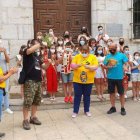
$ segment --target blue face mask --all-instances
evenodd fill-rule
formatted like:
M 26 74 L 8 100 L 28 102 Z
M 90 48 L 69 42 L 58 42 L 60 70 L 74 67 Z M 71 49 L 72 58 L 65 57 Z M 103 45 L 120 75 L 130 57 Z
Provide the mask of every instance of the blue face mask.
M 84 58 L 88 56 L 88 54 L 84 53 L 82 53 L 82 55 Z
M 128 51 L 123 52 L 126 54 L 127 54 L 131 53 Z
M 66 48 L 65 50 L 69 52 L 71 51 L 71 48 Z
M 104 51 L 100 50 L 96 52 L 98 52 L 98 54 L 102 54 L 103 52 Z
M 81 46 L 84 46 L 85 45 L 85 41 L 83 40 L 81 40 L 80 43 Z

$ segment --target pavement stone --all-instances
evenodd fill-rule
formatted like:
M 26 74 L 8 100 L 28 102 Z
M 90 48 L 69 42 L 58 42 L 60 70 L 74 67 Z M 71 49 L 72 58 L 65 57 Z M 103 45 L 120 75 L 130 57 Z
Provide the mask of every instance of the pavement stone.
M 42 125 L 40 126 L 31 125 L 31 130 L 27 131 L 22 129 L 22 112 L 20 111 L 15 111 L 14 114 L 10 115 L 6 113 L 4 113 L 2 121 L 0 125 L 0 132 L 6 132 L 6 137 L 1 140 L 125 140 L 123 139 L 130 140 L 139 140 L 140 138 L 140 125 L 139 120 L 140 112 L 139 110 L 140 102 L 133 102 L 132 100 L 128 100 L 126 103 L 126 107 L 127 115 L 125 116 L 121 116 L 120 113 L 120 105 L 118 101 L 116 104 L 117 112 L 113 114 L 109 115 L 105 112 L 110 108 L 110 104 L 92 104 L 90 109 L 92 114 L 92 117 L 87 117 L 83 112 L 83 107 L 80 108 L 80 111 L 77 117 L 78 118 L 71 118 L 72 110 L 72 108 L 68 109 L 62 109 L 42 110 L 38 111 L 37 115 L 42 122 Z

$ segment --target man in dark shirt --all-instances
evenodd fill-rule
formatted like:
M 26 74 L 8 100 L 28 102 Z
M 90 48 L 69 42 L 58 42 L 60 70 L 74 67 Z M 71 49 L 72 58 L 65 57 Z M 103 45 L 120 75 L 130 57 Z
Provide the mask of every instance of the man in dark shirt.
M 26 74 L 26 78 L 24 86 L 24 95 L 23 112 L 23 118 L 24 116 L 23 124 L 23 128 L 26 130 L 31 130 L 30 123 L 37 125 L 41 125 L 41 123 L 36 116 L 37 108 L 38 104 L 39 106 L 41 102 L 41 91 L 42 93 L 41 84 L 41 79 L 42 81 L 41 74 L 41 69 L 40 64 L 41 66 L 40 53 L 40 49 L 41 45 L 37 41 L 33 40 L 31 45 L 29 45 L 30 47 L 27 46 L 27 48 L 24 53 L 23 58 L 23 68 Z M 30 121 L 28 120 L 28 116 L 29 110 L 31 107 L 31 114 Z

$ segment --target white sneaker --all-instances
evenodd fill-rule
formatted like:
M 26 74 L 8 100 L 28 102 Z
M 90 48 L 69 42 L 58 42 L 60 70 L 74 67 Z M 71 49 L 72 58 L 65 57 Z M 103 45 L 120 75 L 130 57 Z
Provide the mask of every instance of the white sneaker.
M 129 97 L 126 95 L 124 95 L 125 99 L 127 99 Z
M 91 117 L 92 116 L 90 112 L 86 112 L 86 114 L 85 112 L 86 116 Z
M 13 111 L 10 110 L 10 108 L 7 108 L 4 112 L 11 114 L 13 114 Z
M 75 114 L 74 112 L 72 115 L 72 118 L 76 118 L 77 116 L 76 112 Z
M 133 101 L 137 101 L 137 98 L 134 98 Z

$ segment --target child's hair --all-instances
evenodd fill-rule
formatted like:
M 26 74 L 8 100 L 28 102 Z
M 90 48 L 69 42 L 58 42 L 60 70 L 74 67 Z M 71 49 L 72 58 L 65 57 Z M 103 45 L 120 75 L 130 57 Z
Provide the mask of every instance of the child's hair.
M 133 56 L 137 55 L 136 54 L 140 55 L 140 53 L 138 52 L 134 52 Z
M 94 38 L 90 38 L 88 44 L 90 46 L 91 46 L 91 42 L 94 41 L 96 44 L 96 39 Z
M 129 46 L 124 46 L 123 48 L 123 52 L 126 48 L 129 48 Z

